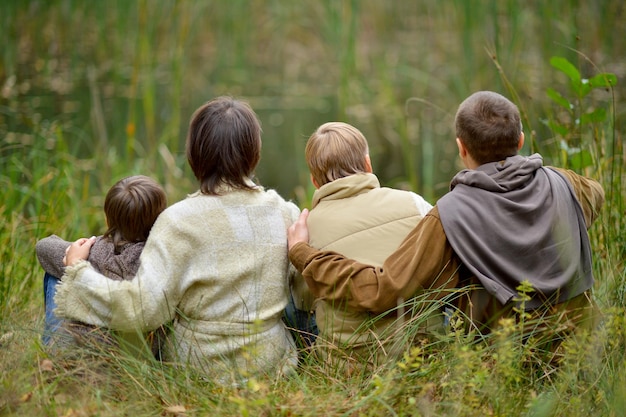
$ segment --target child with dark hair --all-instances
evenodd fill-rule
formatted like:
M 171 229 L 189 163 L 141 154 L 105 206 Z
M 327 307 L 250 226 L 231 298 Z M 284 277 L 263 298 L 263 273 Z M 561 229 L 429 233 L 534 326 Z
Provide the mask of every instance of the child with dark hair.
M 108 229 L 101 237 L 93 238 L 94 242 L 88 259 L 96 269 L 111 280 L 129 280 L 133 278 L 140 265 L 139 259 L 146 240 L 157 217 L 167 206 L 166 194 L 159 184 L 149 177 L 139 175 L 125 178 L 112 185 L 105 198 L 104 209 Z M 55 305 L 54 298 L 57 286 L 65 268 L 63 264 L 65 252 L 71 243 L 53 235 L 36 242 L 36 255 L 45 272 L 44 278 L 45 324 L 43 339 L 45 344 L 73 341 L 82 344 L 95 340 L 102 341 L 112 341 L 107 331 L 76 321 L 64 321 L 54 314 Z M 134 334 L 129 334 L 121 337 L 139 343 Z M 158 354 L 156 346 L 152 346 L 154 353 Z

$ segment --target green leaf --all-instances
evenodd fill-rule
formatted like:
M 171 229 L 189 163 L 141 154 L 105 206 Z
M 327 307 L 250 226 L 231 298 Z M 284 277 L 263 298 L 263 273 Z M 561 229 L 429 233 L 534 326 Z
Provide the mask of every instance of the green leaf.
M 617 78 L 615 74 L 609 73 L 601 73 L 596 75 L 589 79 L 589 83 L 592 88 L 606 88 L 615 86 L 617 83 Z
M 568 76 L 573 84 L 579 85 L 581 81 L 580 73 L 577 68 L 566 59 L 567 58 L 557 56 L 553 56 L 550 60 L 550 64 L 555 68 L 559 70 Z
M 571 112 L 573 108 L 572 104 L 564 97 L 557 91 L 551 88 L 548 88 L 546 92 L 549 98 L 550 98 L 556 103 L 567 110 Z
M 576 85 L 572 84 L 572 85 L 578 96 L 578 97 L 582 98 L 589 94 L 591 92 L 592 88 L 590 84 L 588 79 L 581 79 L 580 83 Z
M 559 135 L 563 137 L 567 135 L 568 131 L 567 127 L 558 123 L 554 121 L 549 121 L 547 124 L 552 131 L 557 135 Z
M 560 140 L 559 143 L 559 147 L 562 151 L 566 151 L 568 155 L 569 154 L 572 154 L 577 148 L 570 148 L 568 144 L 565 140 Z M 573 149 L 575 150 L 572 150 Z
M 581 124 L 596 123 L 605 121 L 607 116 L 605 108 L 598 108 L 593 111 L 583 114 L 580 119 Z
M 576 152 L 569 155 L 569 163 L 571 167 L 578 168 L 582 169 L 593 165 L 593 160 L 590 152 L 586 150 L 580 150 Z

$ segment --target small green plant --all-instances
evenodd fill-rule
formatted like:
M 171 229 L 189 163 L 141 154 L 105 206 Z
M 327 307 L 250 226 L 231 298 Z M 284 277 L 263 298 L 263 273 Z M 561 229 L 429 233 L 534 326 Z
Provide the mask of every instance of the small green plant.
M 585 100 L 594 89 L 610 89 L 617 84 L 617 77 L 611 73 L 600 73 L 588 78 L 584 78 L 576 67 L 564 57 L 555 56 L 550 59 L 551 66 L 567 76 L 569 80 L 569 93 L 573 95 L 573 99 L 569 99 L 555 89 L 550 87 L 546 91 L 548 97 L 560 107 L 556 118 L 547 121 L 548 125 L 558 138 L 561 151 L 561 165 L 581 169 L 592 166 L 594 162 L 591 152 L 584 147 L 590 143 L 585 140 L 585 134 L 591 131 L 593 142 L 597 142 L 598 126 L 606 122 L 608 116 L 607 109 L 601 106 L 597 107 L 585 107 Z

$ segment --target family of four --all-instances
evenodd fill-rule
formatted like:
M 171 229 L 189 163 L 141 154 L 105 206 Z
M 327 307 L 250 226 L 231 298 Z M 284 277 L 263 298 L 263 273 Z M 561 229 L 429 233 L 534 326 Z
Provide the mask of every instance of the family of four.
M 359 130 L 343 122 L 322 124 L 310 137 L 305 152 L 315 190 L 311 210 L 303 210 L 252 181 L 261 152 L 261 128 L 256 115 L 247 103 L 223 96 L 202 105 L 191 118 L 186 144 L 187 160 L 200 185 L 197 192 L 166 208 L 165 192 L 151 179 L 141 176 L 123 179 L 111 188 L 104 203 L 108 230 L 100 237 L 67 242 L 53 235 L 38 242 L 36 250 L 45 273 L 46 325 L 43 342 L 53 346 L 65 343 L 116 343 L 149 352 L 161 359 L 225 379 L 257 374 L 284 374 L 293 372 L 298 362 L 298 341 L 324 360 L 349 367 L 384 364 L 409 341 L 403 323 L 410 318 L 414 334 L 427 335 L 445 330 L 448 315 L 458 314 L 468 327 L 484 333 L 495 329 L 502 317 L 512 317 L 522 308 L 534 317 L 553 317 L 560 332 L 545 332 L 556 341 L 580 326 L 593 326 L 597 317 L 591 292 L 593 284 L 591 253 L 587 230 L 603 206 L 604 194 L 600 183 L 567 170 L 544 166 L 540 155 L 518 156 L 524 141 L 519 111 L 513 103 L 495 92 L 479 91 L 463 101 L 456 114 L 456 143 L 465 168 L 452 179 L 449 191 L 433 207 L 416 193 L 381 187 L 372 169 L 367 142 Z M 517 288 L 526 281 L 533 287 L 529 297 L 520 303 Z

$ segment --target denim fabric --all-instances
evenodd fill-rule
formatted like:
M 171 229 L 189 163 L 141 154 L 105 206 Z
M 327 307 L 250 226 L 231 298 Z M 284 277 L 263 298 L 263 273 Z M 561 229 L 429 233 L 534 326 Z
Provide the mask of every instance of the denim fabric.
M 299 348 L 303 348 L 311 346 L 315 341 L 318 334 L 318 330 L 315 318 L 315 314 L 307 311 L 301 310 L 296 308 L 293 298 L 290 297 L 289 302 L 285 309 L 283 316 L 283 320 L 289 328 Z
M 56 307 L 54 296 L 56 292 L 56 287 L 60 281 L 59 278 L 53 276 L 45 272 L 43 283 L 44 296 L 45 314 L 44 330 L 42 337 L 42 342 L 46 345 L 50 345 L 52 335 L 59 329 L 64 320 L 55 316 L 54 311 Z

